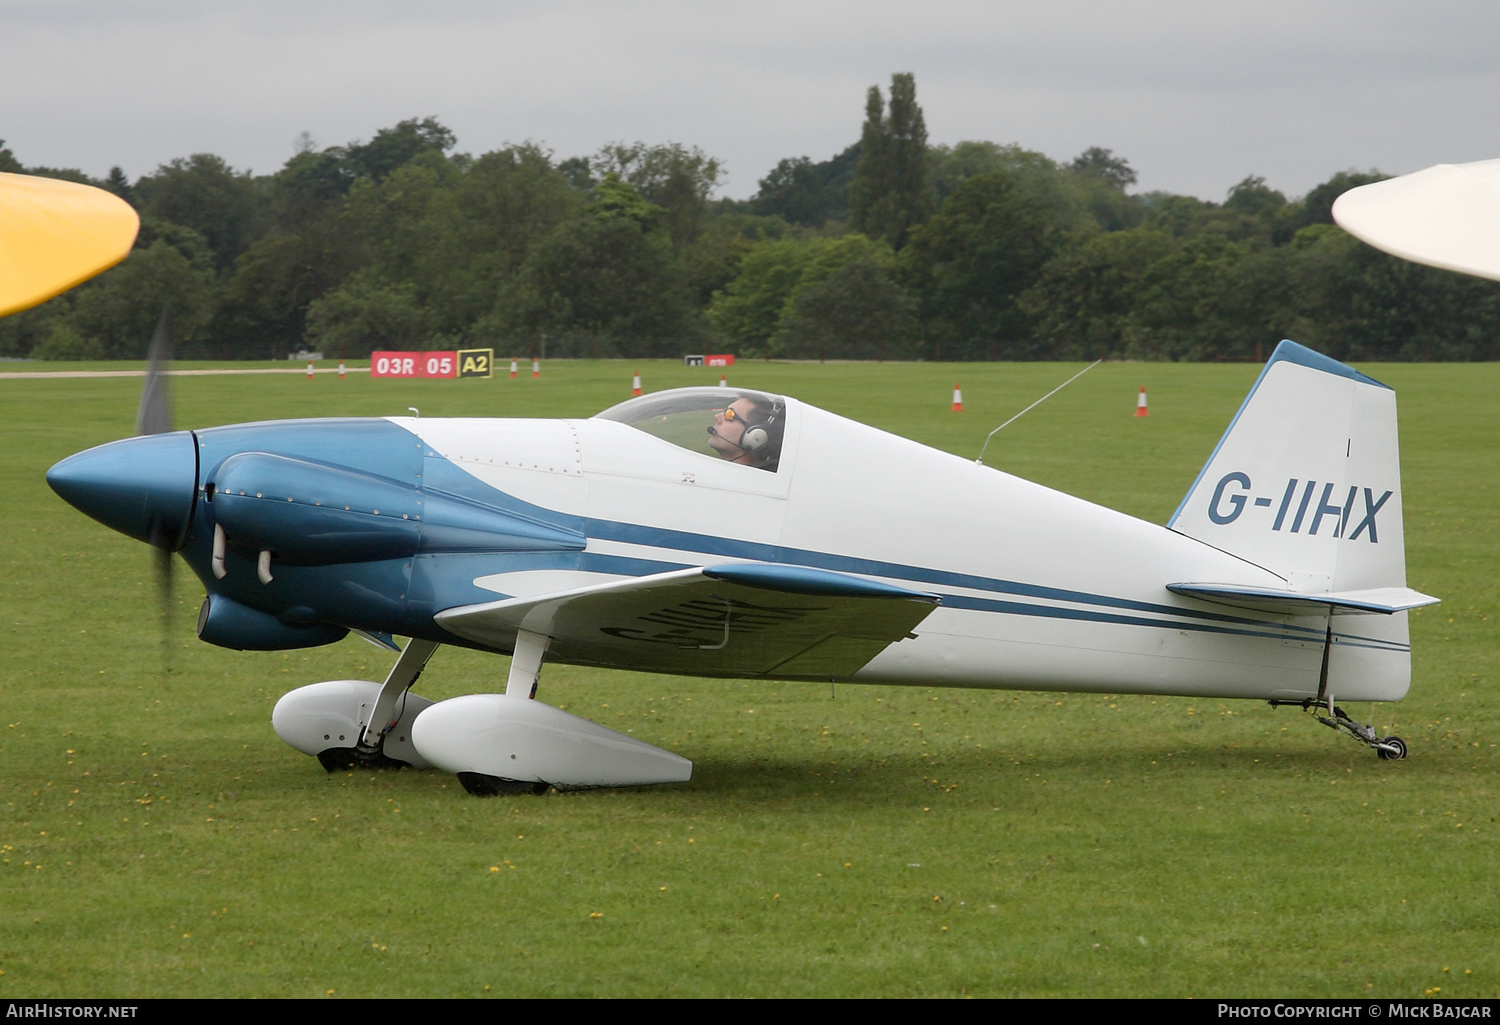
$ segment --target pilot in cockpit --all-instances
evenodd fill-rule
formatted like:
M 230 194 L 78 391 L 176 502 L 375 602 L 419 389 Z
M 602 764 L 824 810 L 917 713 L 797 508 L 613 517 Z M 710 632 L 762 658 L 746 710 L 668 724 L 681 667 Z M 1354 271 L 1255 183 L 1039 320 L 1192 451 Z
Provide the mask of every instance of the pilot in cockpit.
M 783 408 L 780 402 L 757 400 L 748 396 L 741 396 L 715 416 L 714 424 L 707 429 L 710 446 L 726 461 L 775 470 L 781 453 L 784 428 Z

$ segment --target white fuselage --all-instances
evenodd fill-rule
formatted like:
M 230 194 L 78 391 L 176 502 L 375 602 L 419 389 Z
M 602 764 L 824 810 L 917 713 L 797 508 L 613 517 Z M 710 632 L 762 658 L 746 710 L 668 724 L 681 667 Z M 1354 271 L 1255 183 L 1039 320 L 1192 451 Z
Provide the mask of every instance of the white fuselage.
M 474 582 L 501 597 L 539 595 L 674 567 L 753 561 L 789 563 L 859 575 L 942 596 L 942 603 L 904 640 L 893 643 L 852 676 L 861 682 L 975 687 L 1146 693 L 1252 698 L 1307 698 L 1318 694 L 1328 616 L 1285 616 L 1239 609 L 1172 594 L 1166 585 L 1183 580 L 1284 587 L 1282 578 L 1198 540 L 788 399 L 785 440 L 776 472 L 740 465 L 686 449 L 612 420 L 392 420 L 421 438 L 434 454 L 523 502 L 586 520 L 588 541 L 582 570 L 544 569 L 495 574 Z M 1396 639 L 1388 628 L 1376 640 L 1389 655 L 1404 658 L 1404 612 Z M 1374 686 L 1375 693 L 1340 693 L 1345 700 L 1392 700 L 1402 695 Z M 1360 616 L 1346 635 L 1358 642 Z

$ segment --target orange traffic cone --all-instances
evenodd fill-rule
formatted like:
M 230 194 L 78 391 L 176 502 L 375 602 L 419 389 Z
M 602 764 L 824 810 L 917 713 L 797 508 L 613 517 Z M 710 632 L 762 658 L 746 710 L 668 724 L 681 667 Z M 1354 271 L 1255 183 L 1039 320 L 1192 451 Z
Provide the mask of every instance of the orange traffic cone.
M 721 374 L 721 378 L 719 383 L 719 387 L 723 388 L 727 388 L 727 380 L 726 376 Z
M 1137 406 L 1134 417 L 1145 417 L 1149 416 L 1147 405 L 1146 387 L 1142 386 L 1139 392 Z
M 638 371 L 636 371 L 633 376 L 631 396 L 639 396 L 642 394 L 641 379 Z
M 533 359 L 532 375 L 533 379 L 540 378 L 540 367 L 539 360 Z
M 314 370 L 314 364 L 310 361 L 307 366 L 307 375 L 306 375 L 309 380 L 313 379 L 315 371 Z
M 514 358 L 510 363 L 509 376 L 512 380 L 517 377 L 517 362 Z
M 344 361 L 341 360 L 338 365 L 338 375 L 341 380 L 346 377 L 346 369 Z
M 952 412 L 962 412 L 963 410 L 961 391 L 959 385 L 955 383 L 953 391 L 953 399 Z

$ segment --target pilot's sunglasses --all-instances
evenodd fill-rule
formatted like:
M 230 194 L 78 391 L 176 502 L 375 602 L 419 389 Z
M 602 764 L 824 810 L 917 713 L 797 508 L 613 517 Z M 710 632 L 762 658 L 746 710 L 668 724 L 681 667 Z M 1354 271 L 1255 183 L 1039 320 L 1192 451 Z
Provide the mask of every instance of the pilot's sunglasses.
M 722 415 L 726 423 L 738 421 L 748 424 L 745 415 L 737 412 L 731 406 L 723 410 Z

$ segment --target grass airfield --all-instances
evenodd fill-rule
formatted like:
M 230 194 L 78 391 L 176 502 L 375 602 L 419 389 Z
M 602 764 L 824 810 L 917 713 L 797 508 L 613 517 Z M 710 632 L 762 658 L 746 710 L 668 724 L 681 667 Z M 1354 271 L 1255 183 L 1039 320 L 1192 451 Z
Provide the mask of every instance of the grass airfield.
M 1500 996 L 1500 770 L 1496 682 L 1500 365 L 1360 365 L 1399 391 L 1409 583 L 1445 600 L 1412 616 L 1414 684 L 1405 702 L 1348 710 L 1406 738 L 1412 757 L 1392 764 L 1294 711 L 1253 702 L 701 680 L 546 666 L 538 697 L 693 758 L 694 780 L 674 787 L 478 800 L 439 772 L 328 773 L 274 736 L 269 711 L 281 693 L 317 679 L 383 678 L 391 657 L 358 640 L 287 653 L 238 653 L 202 644 L 192 634 L 202 588 L 180 562 L 166 645 L 149 550 L 73 512 L 44 485 L 45 468 L 69 453 L 131 433 L 140 379 L 0 380 L 8 443 L 0 453 L 5 679 L 0 741 L 0 997 L 963 996 Z M 1248 365 L 1104 364 L 998 435 L 986 463 L 1157 523 L 1166 520 L 1259 372 Z M 586 416 L 628 396 L 632 369 L 650 389 L 717 382 L 719 372 L 667 363 L 545 363 L 541 380 L 375 381 L 361 373 L 174 378 L 178 426 L 326 415 Z M 738 364 L 731 383 L 776 390 L 972 459 L 988 431 L 1079 369 L 1068 364 Z M 442 648 L 416 688 L 433 699 L 504 687 L 507 659 Z M 1132 417 L 1139 386 L 1149 388 L 1151 417 Z M 948 411 L 956 379 L 967 411 Z

